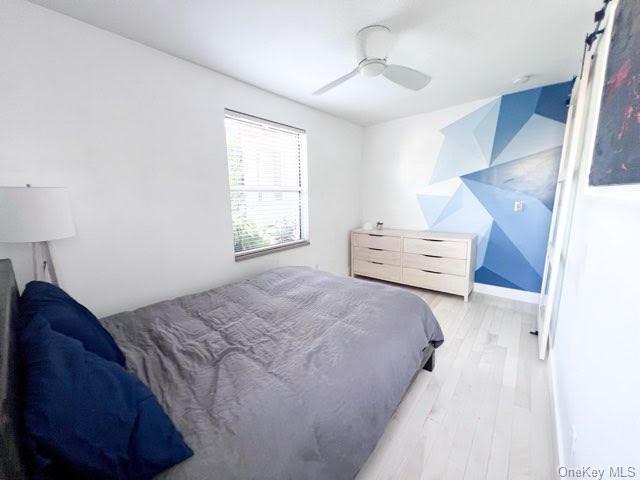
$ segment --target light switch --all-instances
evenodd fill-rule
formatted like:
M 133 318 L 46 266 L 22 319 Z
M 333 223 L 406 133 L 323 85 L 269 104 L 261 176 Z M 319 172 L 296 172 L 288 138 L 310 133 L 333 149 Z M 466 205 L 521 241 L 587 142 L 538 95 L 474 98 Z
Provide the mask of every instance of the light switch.
M 524 201 L 516 201 L 514 202 L 514 206 L 513 208 L 514 212 L 519 212 L 523 211 L 524 207 Z

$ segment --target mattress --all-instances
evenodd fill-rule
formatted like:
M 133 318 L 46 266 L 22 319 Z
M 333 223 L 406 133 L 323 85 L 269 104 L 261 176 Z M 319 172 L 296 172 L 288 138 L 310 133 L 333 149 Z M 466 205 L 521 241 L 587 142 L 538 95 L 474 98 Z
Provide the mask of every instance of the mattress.
M 396 287 L 334 275 L 305 267 L 289 267 L 273 269 L 244 281 L 111 316 L 102 320 L 125 354 L 129 368 L 152 389 L 196 455 L 158 476 L 162 479 L 352 479 L 375 447 L 422 361 L 422 352 L 429 343 L 437 347 L 444 341 L 441 329 L 427 304 L 416 295 Z

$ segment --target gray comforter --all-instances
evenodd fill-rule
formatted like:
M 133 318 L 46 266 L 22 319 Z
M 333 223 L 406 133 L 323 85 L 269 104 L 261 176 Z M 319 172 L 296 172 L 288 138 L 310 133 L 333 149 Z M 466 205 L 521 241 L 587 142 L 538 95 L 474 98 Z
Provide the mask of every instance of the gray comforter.
M 103 321 L 126 355 L 129 368 L 154 392 L 195 453 L 194 457 L 160 475 L 164 479 L 352 479 L 369 456 L 421 363 L 422 351 L 429 342 L 437 346 L 443 341 L 442 332 L 430 309 L 419 297 L 399 288 L 337 276 L 304 267 L 286 267 L 269 271 L 244 281 L 108 317 Z

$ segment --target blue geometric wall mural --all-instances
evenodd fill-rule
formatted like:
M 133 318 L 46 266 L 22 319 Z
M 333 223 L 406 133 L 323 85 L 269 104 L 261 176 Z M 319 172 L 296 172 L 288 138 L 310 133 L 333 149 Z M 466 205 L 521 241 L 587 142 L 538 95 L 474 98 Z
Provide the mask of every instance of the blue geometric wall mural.
M 523 193 L 536 197 L 551 210 L 553 207 L 556 184 L 548 181 L 549 177 L 553 179 L 559 168 L 562 150 L 559 146 L 553 149 L 509 162 L 493 166 L 489 168 L 465 175 L 461 178 L 497 186 L 496 187 Z
M 430 180 L 430 185 L 454 179 L 460 184 L 451 196 L 418 194 L 418 202 L 430 229 L 449 232 L 474 232 L 477 236 L 476 282 L 535 292 L 540 291 L 559 166 L 567 111 L 566 102 L 570 94 L 572 83 L 567 82 L 503 96 L 474 111 L 441 130 L 445 138 Z M 515 201 L 524 201 L 524 210 L 517 212 L 513 211 Z
M 503 97 L 500 108 L 491 158 L 492 163 L 501 154 L 504 149 L 531 118 L 536 111 L 537 105 L 540 98 L 541 89 L 533 89 L 514 95 L 508 95 Z

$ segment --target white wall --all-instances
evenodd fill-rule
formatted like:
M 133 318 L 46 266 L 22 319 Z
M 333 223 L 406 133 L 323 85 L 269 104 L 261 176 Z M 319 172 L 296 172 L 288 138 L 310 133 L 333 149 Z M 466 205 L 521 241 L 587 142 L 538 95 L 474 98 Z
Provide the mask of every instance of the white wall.
M 640 255 L 637 251 L 637 240 L 640 236 L 640 191 L 631 199 L 606 195 L 600 196 L 583 190 L 578 198 L 562 301 L 549 359 L 553 374 L 561 463 L 577 466 L 588 465 L 636 465 L 636 474 L 640 473 L 640 416 L 638 400 L 640 396 L 640 309 L 638 276 L 640 271 Z
M 552 377 L 557 428 L 560 464 L 571 466 L 592 466 L 606 469 L 605 478 L 610 478 L 609 466 L 635 466 L 635 475 L 640 475 L 640 414 L 639 410 L 640 386 L 640 256 L 637 245 L 640 237 L 640 186 L 589 187 L 587 183 L 597 123 L 598 107 L 603 84 L 607 45 L 606 41 L 599 45 L 587 116 L 589 120 L 585 138 L 586 146 L 582 156 L 581 173 L 573 219 L 561 300 L 557 320 L 551 331 L 549 360 Z
M 428 227 L 416 198 L 416 194 L 425 193 L 445 137 L 440 130 L 493 100 L 492 98 L 463 104 L 449 108 L 390 121 L 365 128 L 363 154 L 364 163 L 362 185 L 362 209 L 364 221 L 376 222 L 380 220 L 387 226 L 414 229 L 424 229 Z M 443 182 L 429 187 L 428 192 L 434 195 L 452 195 L 460 184 L 458 178 L 448 182 Z
M 348 272 L 348 230 L 360 223 L 360 194 L 358 186 L 361 156 L 362 128 L 266 92 L 22 0 L 0 1 L 0 185 L 68 186 L 78 235 L 71 239 L 52 242 L 52 252 L 62 285 L 99 315 L 103 315 L 215 286 L 279 265 L 304 264 L 339 273 Z M 303 128 L 308 132 L 310 236 L 311 246 L 240 262 L 234 262 L 223 118 L 225 107 Z M 13 258 L 21 284 L 30 279 L 30 251 L 27 245 L 0 245 L 0 256 Z

